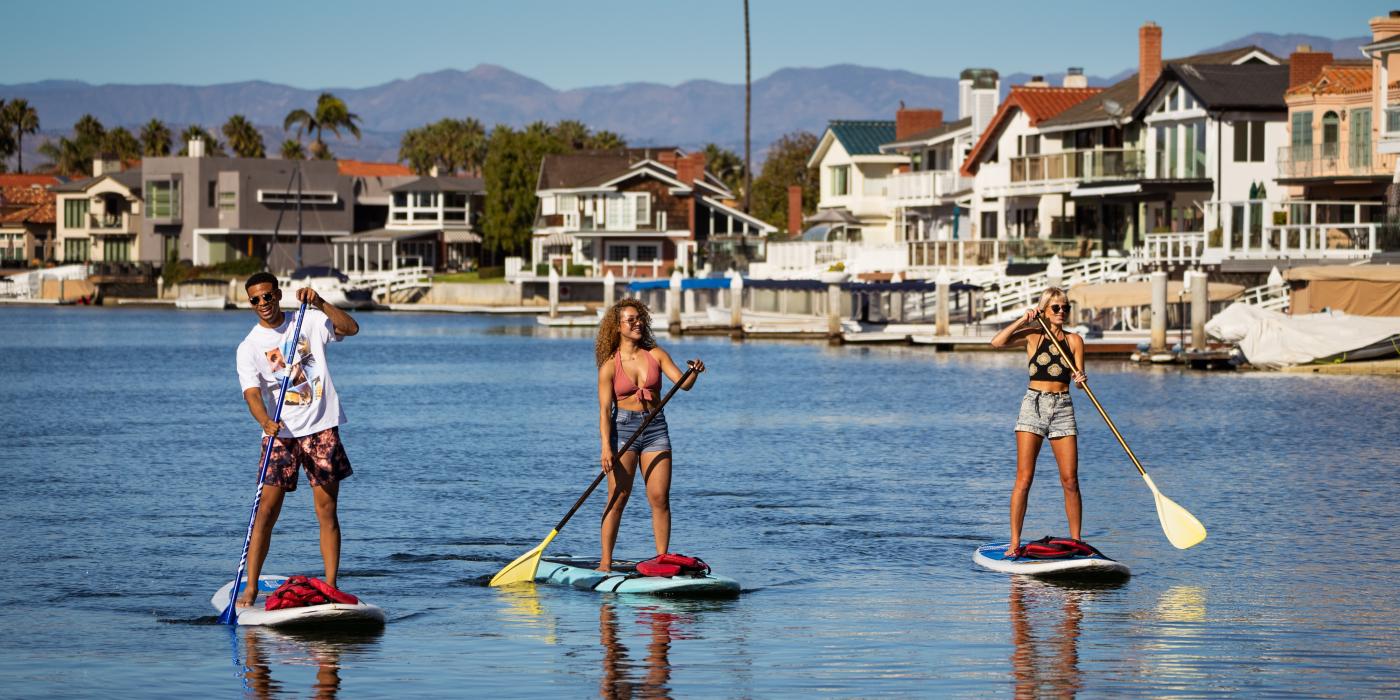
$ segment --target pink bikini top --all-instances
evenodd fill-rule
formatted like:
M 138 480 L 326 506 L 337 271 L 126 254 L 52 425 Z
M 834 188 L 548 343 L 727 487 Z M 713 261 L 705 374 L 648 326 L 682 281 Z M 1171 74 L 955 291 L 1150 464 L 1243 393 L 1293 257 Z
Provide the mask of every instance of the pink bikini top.
M 649 351 L 644 350 L 640 351 L 646 358 L 647 370 L 644 376 L 644 386 L 637 386 L 623 368 L 620 352 L 615 354 L 615 363 L 614 390 L 615 400 L 619 402 L 639 393 L 642 401 L 654 401 L 661 386 L 661 374 L 659 364 Z

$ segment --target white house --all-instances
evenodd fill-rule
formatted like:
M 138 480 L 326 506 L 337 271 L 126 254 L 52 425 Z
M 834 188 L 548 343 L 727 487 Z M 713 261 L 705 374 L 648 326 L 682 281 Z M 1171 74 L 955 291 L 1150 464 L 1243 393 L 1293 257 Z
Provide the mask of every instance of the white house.
M 816 212 L 807 222 L 822 226 L 810 228 L 807 233 L 825 240 L 859 241 L 874 244 L 892 244 L 898 241 L 894 223 L 894 210 L 889 197 L 891 179 L 897 168 L 910 164 L 910 158 L 902 154 L 881 152 L 881 145 L 896 140 L 896 122 L 875 120 L 832 120 L 807 163 L 820 171 L 820 195 Z

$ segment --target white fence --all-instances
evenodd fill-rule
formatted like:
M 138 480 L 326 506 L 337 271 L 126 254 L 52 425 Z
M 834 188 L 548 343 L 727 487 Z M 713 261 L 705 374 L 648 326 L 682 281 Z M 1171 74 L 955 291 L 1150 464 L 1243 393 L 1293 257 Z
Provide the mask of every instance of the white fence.
M 766 262 L 750 264 L 750 276 L 779 279 L 815 277 L 837 263 L 843 265 L 845 270 L 852 273 L 877 271 L 898 272 L 909 267 L 908 252 L 904 244 L 877 244 L 833 241 L 829 242 L 793 241 L 769 243 L 766 250 Z
M 932 203 L 935 199 L 948 197 L 956 193 L 971 189 L 973 180 L 962 176 L 956 171 L 920 171 L 918 172 L 900 173 L 891 177 L 888 182 L 889 198 L 895 206 L 905 206 Z
M 1145 262 L 1173 264 L 1217 264 L 1228 259 L 1365 259 L 1378 252 L 1377 233 L 1380 225 L 1375 223 L 1347 224 L 1322 223 L 1269 226 L 1256 231 L 1244 230 L 1232 234 L 1196 232 L 1146 234 L 1136 255 Z

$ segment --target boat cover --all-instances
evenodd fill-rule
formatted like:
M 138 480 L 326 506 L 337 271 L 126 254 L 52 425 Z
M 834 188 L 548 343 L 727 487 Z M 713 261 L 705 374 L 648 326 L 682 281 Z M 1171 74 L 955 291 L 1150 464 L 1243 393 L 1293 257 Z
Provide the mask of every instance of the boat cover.
M 1236 344 L 1253 366 L 1267 368 L 1278 368 L 1333 358 L 1344 358 L 1347 353 L 1390 341 L 1400 353 L 1400 317 L 1355 316 L 1337 312 L 1295 315 L 1291 316 L 1242 303 L 1234 303 L 1205 324 L 1208 334 L 1224 342 Z

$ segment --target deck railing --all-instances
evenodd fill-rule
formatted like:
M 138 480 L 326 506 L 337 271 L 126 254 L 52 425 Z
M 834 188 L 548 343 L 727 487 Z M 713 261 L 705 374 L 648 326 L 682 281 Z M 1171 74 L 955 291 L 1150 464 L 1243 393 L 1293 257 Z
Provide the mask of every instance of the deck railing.
M 924 171 L 894 174 L 888 181 L 889 199 L 896 205 L 915 203 L 930 203 L 936 199 L 950 196 L 956 193 L 971 189 L 973 179 L 962 177 L 957 171 L 943 170 L 941 171 Z
M 1088 181 L 1110 179 L 1137 178 L 1143 176 L 1145 165 L 1144 151 L 1140 149 L 1125 148 L 1073 150 L 1057 153 L 1012 157 L 1010 163 L 1011 183 L 1065 180 Z

